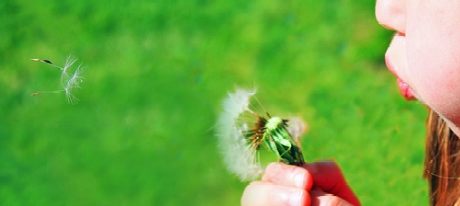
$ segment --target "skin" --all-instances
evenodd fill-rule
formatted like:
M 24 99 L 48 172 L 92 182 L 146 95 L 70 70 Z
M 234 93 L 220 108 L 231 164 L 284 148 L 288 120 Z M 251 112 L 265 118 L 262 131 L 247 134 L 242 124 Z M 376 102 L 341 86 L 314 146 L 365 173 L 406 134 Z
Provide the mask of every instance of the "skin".
M 444 0 L 376 0 L 376 13 L 377 21 L 384 27 L 397 32 L 387 51 L 385 58 L 389 70 L 409 88 L 407 91 L 440 115 L 455 133 L 460 137 L 460 23 L 459 19 L 460 1 Z M 261 180 L 252 183 L 246 187 L 241 200 L 242 206 L 317 206 L 360 205 L 359 201 L 347 184 L 338 166 L 332 162 L 318 162 L 299 167 L 286 165 L 279 163 L 274 163 L 268 166 Z
M 261 180 L 253 182 L 246 187 L 241 200 L 242 206 L 306 206 L 310 205 L 317 206 L 323 206 L 330 205 L 343 206 L 360 205 L 359 201 L 346 182 L 344 177 L 338 165 L 333 162 L 315 162 L 317 163 L 307 164 L 302 167 L 288 165 L 281 163 L 272 163 L 267 167 Z
M 386 60 L 388 68 L 398 77 L 408 84 L 418 100 L 422 102 L 442 116 L 449 126 L 456 134 L 460 135 L 460 41 L 460 23 L 459 19 L 460 1 L 442 0 L 377 0 L 376 9 L 376 16 L 379 23 L 385 27 L 397 32 L 386 53 Z

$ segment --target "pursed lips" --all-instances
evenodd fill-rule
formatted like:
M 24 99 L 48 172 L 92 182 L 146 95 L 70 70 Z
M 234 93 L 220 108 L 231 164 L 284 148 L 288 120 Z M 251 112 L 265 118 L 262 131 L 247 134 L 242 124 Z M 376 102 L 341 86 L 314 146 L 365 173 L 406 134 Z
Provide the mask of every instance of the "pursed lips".
M 391 64 L 391 59 L 387 56 L 385 56 L 385 62 L 388 69 L 397 79 L 397 83 L 399 90 L 401 94 L 405 99 L 409 101 L 414 100 L 416 99 L 414 93 L 408 84 L 401 79 L 396 72 L 394 68 L 392 62 Z

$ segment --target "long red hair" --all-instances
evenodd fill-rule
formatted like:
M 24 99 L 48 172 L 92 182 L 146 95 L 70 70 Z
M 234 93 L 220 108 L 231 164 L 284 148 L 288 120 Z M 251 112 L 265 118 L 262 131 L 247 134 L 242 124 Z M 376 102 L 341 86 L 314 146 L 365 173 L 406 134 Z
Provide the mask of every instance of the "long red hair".
M 451 131 L 444 120 L 439 115 L 432 111 L 430 112 L 427 122 L 426 152 L 424 177 L 428 180 L 429 186 L 430 204 L 433 206 L 445 206 L 460 205 L 460 138 Z

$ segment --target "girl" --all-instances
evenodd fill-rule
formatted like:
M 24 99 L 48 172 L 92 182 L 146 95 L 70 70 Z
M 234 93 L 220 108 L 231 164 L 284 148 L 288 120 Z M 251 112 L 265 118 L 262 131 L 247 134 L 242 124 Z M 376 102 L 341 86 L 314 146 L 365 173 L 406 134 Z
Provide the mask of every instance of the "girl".
M 395 75 L 402 95 L 408 100 L 416 99 L 427 105 L 431 110 L 428 120 L 428 127 L 426 147 L 425 169 L 424 173 L 429 184 L 430 204 L 435 206 L 460 205 L 460 154 L 460 108 L 460 1 L 446 0 L 377 0 L 376 9 L 376 16 L 379 23 L 385 27 L 397 32 L 386 53 L 386 61 L 388 69 Z M 261 180 L 251 183 L 245 190 L 241 201 L 243 206 L 269 206 L 288 205 L 292 206 L 309 205 L 360 205 L 359 201 L 347 184 L 337 165 L 332 162 L 319 162 L 298 167 L 275 163 L 268 166 Z

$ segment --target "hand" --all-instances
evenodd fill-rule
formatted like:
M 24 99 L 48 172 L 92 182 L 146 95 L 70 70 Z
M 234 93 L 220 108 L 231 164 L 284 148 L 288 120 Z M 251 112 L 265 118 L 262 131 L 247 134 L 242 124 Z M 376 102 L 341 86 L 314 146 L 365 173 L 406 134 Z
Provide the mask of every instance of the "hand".
M 333 162 L 319 162 L 315 163 L 307 164 L 302 167 L 293 166 L 280 163 L 272 163 L 266 169 L 261 181 L 255 181 L 246 187 L 241 200 L 242 206 L 347 206 L 352 205 L 359 206 L 360 202 L 349 187 L 341 172 L 339 167 Z

